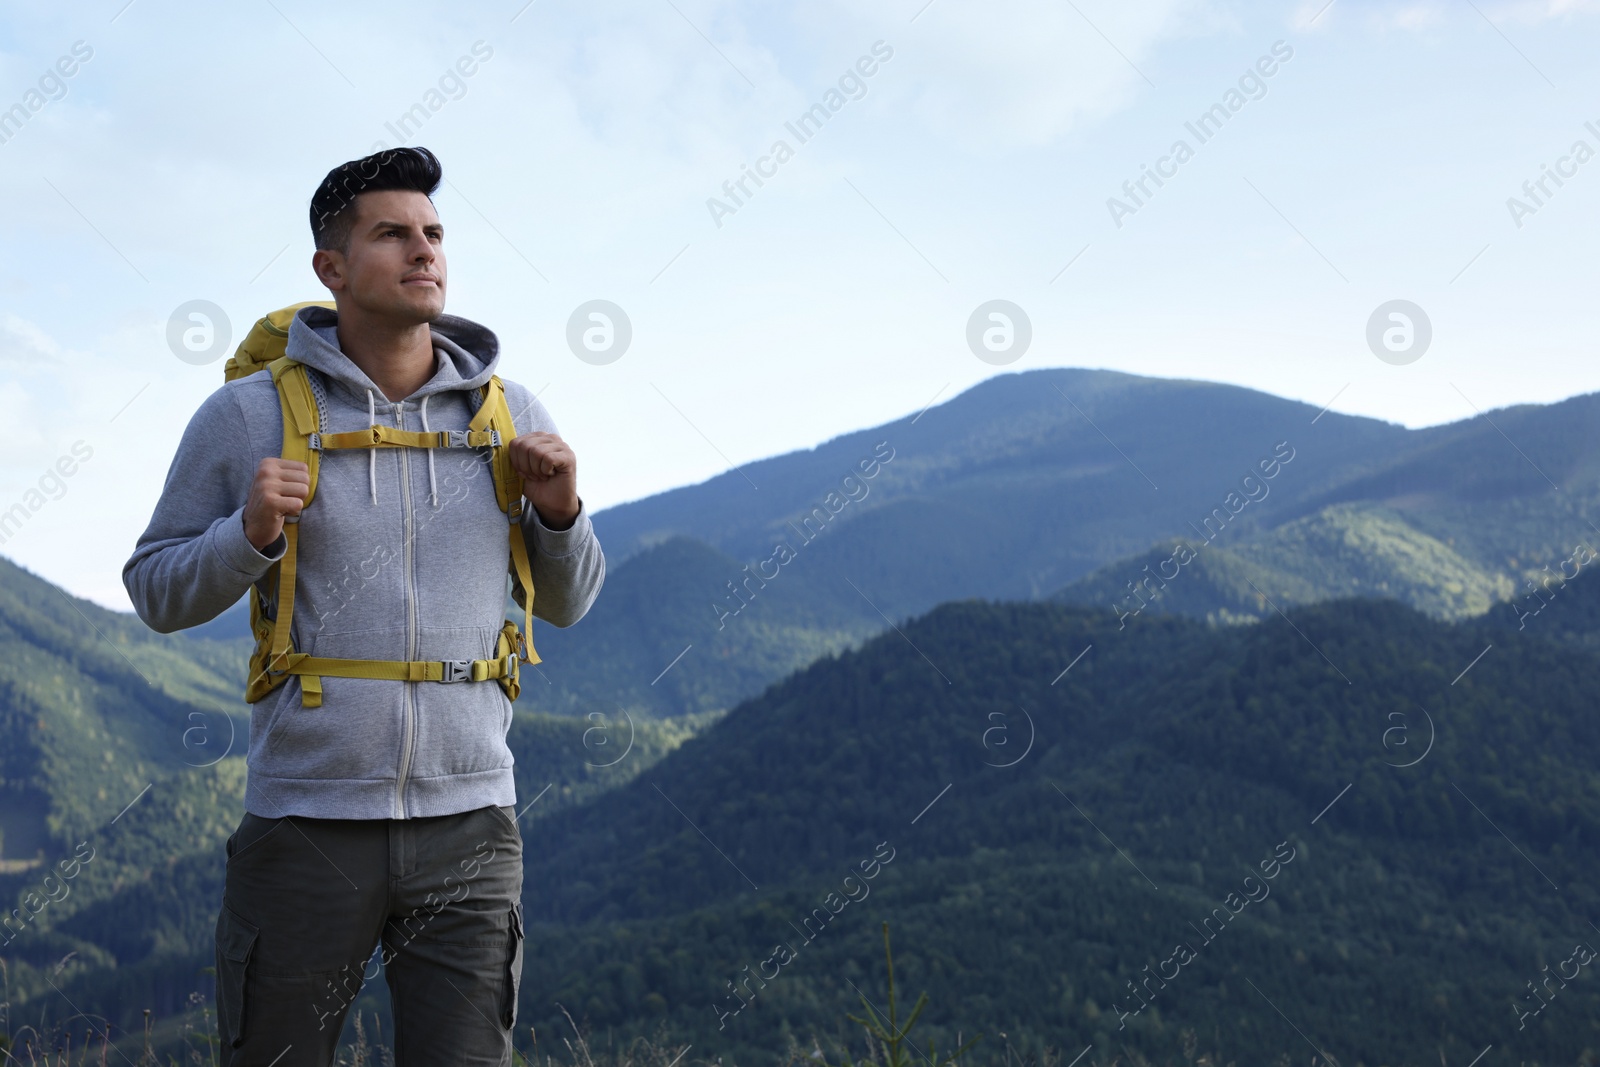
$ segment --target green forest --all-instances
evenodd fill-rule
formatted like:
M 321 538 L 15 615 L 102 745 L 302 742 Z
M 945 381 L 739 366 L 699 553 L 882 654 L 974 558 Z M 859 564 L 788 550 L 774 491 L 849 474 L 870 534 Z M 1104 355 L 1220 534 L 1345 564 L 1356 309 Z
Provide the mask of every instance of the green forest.
M 1248 626 L 1219 627 L 1173 615 L 1140 617 L 1121 629 L 1111 613 L 1049 603 L 955 601 L 795 674 L 729 712 L 698 724 L 635 724 L 633 750 L 606 768 L 629 735 L 625 721 L 585 738 L 594 722 L 519 714 L 513 731 L 524 797 L 541 795 L 525 817 L 528 934 L 522 1018 L 542 1033 L 559 1033 L 566 1009 L 598 1040 L 666 1030 L 709 1058 L 751 1063 L 845 1036 L 845 1015 L 879 975 L 878 923 L 893 923 L 901 981 L 931 993 L 925 1032 L 947 1048 L 959 1034 L 1002 1033 L 1017 1055 L 1087 1048 L 1179 1063 L 1185 1029 L 1226 1063 L 1321 1055 L 1349 1065 L 1468 1061 L 1489 1044 L 1524 1062 L 1581 1063 L 1600 1043 L 1600 990 L 1585 971 L 1537 1002 L 1531 989 L 1596 932 L 1600 730 L 1592 713 L 1600 582 L 1576 579 L 1519 630 L 1511 613 L 1447 624 L 1390 601 L 1331 601 Z M 95 856 L 7 949 L 12 1021 L 71 1002 L 134 1031 L 143 1007 L 174 1016 L 204 984 L 224 836 L 239 813 L 240 759 L 173 771 L 152 741 L 93 766 L 106 717 L 138 723 L 84 680 L 67 730 L 65 691 L 7 690 L 10 702 L 36 701 L 33 722 L 9 712 L 7 788 L 50 792 L 49 862 L 88 840 Z M 86 677 L 115 660 L 78 635 L 77 666 Z M 43 879 L 43 867 L 6 875 L 14 900 Z M 12 741 L 31 735 L 36 759 L 30 776 Z M 158 783 L 113 824 L 146 776 Z
M 1593 698 L 1600 661 L 1600 594 L 1587 512 L 1600 491 L 1594 396 L 1497 414 L 1524 454 L 1477 420 L 1414 431 L 1229 387 L 1086 370 L 1000 375 L 925 413 L 750 466 L 767 491 L 755 505 L 733 474 L 602 512 L 595 521 L 610 567 L 604 592 L 580 627 L 537 629 L 542 662 L 526 675 L 510 731 L 526 850 L 520 1050 L 553 1048 L 577 1024 L 599 1048 L 648 1037 L 695 1065 L 833 1060 L 863 1002 L 884 995 L 881 924 L 891 923 L 901 990 L 929 992 L 918 1036 L 948 1050 L 982 1031 L 978 1061 L 1063 1067 L 1186 1063 L 1396 1065 L 1600 1063 L 1600 992 L 1587 963 L 1600 941 L 1600 734 Z M 238 609 L 184 634 L 161 635 L 0 560 L 0 1037 L 103 1018 L 132 1058 L 148 1016 L 156 1046 L 173 1051 L 206 1010 L 225 841 L 241 817 L 249 725 Z M 742 568 L 879 440 L 896 449 L 861 499 L 764 586 Z M 388 1027 L 387 993 L 379 980 L 354 1005 Z M 1240 473 L 1289 448 L 1267 491 Z M 1194 527 L 1219 505 L 1236 514 L 1213 539 Z M 1063 418 L 1055 391 L 1070 393 L 1086 419 Z M 1087 418 L 1127 445 L 1119 458 Z

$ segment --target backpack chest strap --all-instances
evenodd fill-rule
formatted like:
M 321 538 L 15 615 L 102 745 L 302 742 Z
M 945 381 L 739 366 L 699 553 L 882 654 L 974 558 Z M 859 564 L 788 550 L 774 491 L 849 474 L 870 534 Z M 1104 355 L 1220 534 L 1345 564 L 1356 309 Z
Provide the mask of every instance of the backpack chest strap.
M 312 433 L 309 437 L 309 448 L 316 451 L 389 447 L 435 448 L 499 448 L 503 441 L 498 429 L 474 429 L 454 431 L 410 431 L 383 425 L 374 425 L 367 429 L 337 433 Z

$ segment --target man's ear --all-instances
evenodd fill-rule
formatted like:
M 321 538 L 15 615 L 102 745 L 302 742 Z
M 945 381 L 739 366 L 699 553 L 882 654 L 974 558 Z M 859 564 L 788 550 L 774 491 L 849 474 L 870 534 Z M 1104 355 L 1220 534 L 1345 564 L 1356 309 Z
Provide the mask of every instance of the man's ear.
M 336 292 L 342 290 L 346 285 L 345 276 L 346 264 L 344 255 L 336 251 L 320 249 L 314 253 L 312 263 L 313 270 L 321 283 L 330 290 Z

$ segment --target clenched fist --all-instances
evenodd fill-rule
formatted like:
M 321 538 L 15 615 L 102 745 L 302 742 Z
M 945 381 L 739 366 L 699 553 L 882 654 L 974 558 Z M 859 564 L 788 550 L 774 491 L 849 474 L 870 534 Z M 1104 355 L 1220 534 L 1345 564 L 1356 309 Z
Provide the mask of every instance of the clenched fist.
M 299 516 L 310 489 L 309 469 L 306 463 L 269 457 L 261 460 L 254 477 L 243 515 L 246 537 L 258 551 L 263 551 L 277 540 L 283 529 L 285 516 Z
M 523 494 L 536 511 L 540 520 L 550 530 L 563 530 L 571 527 L 580 509 L 580 503 L 576 488 L 576 461 L 574 453 L 559 435 L 553 433 L 533 432 L 520 435 L 511 441 L 509 455 L 513 467 L 523 481 Z

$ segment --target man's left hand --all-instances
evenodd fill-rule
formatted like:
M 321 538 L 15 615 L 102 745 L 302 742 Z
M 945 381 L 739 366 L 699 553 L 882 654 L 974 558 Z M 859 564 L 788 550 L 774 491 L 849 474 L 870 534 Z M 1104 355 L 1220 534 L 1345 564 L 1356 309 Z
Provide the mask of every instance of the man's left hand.
M 520 435 L 511 441 L 509 455 L 513 467 L 522 479 L 524 496 L 536 511 L 541 522 L 550 530 L 564 530 L 571 527 L 580 509 L 580 503 L 576 487 L 576 459 L 574 453 L 559 435 L 553 433 L 533 432 Z

